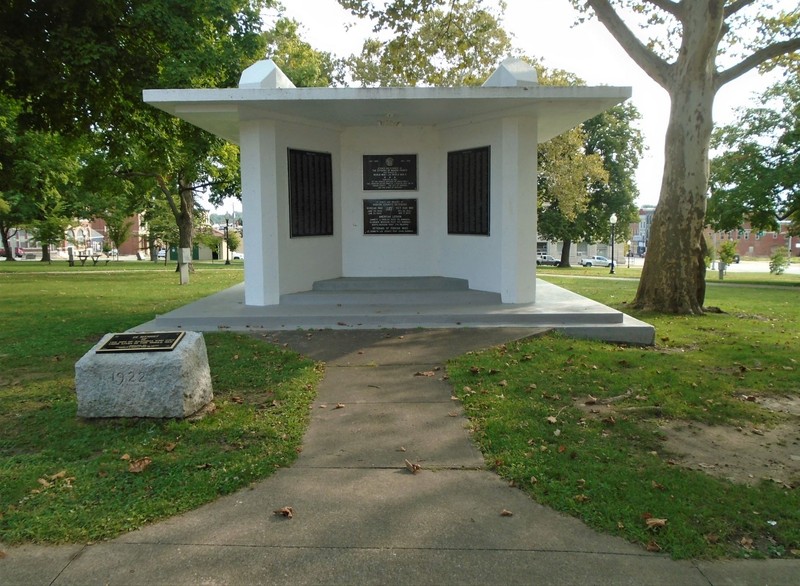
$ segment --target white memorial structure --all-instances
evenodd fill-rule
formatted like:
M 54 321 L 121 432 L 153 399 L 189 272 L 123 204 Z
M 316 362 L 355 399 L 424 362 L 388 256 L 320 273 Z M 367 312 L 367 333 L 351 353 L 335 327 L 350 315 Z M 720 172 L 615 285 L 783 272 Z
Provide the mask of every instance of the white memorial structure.
M 296 88 L 271 60 L 260 61 L 243 72 L 238 88 L 144 90 L 145 102 L 241 146 L 245 278 L 243 304 L 249 312 L 248 328 L 255 324 L 256 308 L 280 308 L 293 295 L 312 290 L 316 284 L 339 279 L 451 280 L 466 283 L 469 290 L 495 294 L 501 305 L 536 305 L 537 173 L 537 145 L 626 100 L 632 93 L 628 87 L 559 87 L 538 85 L 535 70 L 524 61 L 512 58 L 503 62 L 482 87 L 434 88 Z M 197 325 L 178 321 L 172 324 L 196 329 Z M 309 327 L 329 327 L 309 321 Z

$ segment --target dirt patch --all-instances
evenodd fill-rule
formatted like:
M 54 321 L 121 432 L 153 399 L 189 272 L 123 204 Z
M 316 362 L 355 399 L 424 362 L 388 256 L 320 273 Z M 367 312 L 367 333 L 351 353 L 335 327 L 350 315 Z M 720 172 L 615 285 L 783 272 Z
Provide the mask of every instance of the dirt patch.
M 713 426 L 695 422 L 671 421 L 661 423 L 658 428 L 665 438 L 663 448 L 673 463 L 738 483 L 753 485 L 767 479 L 790 488 L 800 488 L 800 397 L 760 397 L 757 402 L 760 407 L 788 416 L 786 422 L 770 428 L 723 426 Z M 582 406 L 588 413 L 601 419 L 636 412 L 645 417 L 660 417 L 659 409 L 652 407 L 617 407 L 612 400 L 612 404 L 595 404 Z
M 672 460 L 679 465 L 738 483 L 755 484 L 764 479 L 792 488 L 800 487 L 800 429 L 796 420 L 770 429 L 712 426 L 697 423 L 671 422 L 659 428 L 666 438 L 664 450 L 673 455 Z

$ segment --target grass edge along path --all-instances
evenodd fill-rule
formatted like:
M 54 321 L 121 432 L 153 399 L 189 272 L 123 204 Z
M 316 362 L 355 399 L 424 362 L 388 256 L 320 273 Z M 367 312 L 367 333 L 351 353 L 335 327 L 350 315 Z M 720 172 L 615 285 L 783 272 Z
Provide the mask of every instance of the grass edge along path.
M 309 409 L 322 373 L 321 366 L 292 352 L 246 335 L 216 333 L 205 334 L 214 391 L 214 411 L 201 418 L 153 420 L 132 418 L 87 420 L 77 418 L 73 382 L 70 376 L 14 387 L 4 397 L 3 418 L 14 412 L 14 429 L 0 432 L 0 504 L 0 541 L 7 544 L 36 543 L 79 543 L 109 539 L 153 522 L 191 510 L 264 478 L 295 460 L 308 422 Z M 48 428 L 47 434 L 26 431 Z
M 655 324 L 658 344 L 651 349 L 547 335 L 459 357 L 448 363 L 448 375 L 469 417 L 474 437 L 489 467 L 543 504 L 579 518 L 594 528 L 677 558 L 764 557 L 800 557 L 800 478 L 793 479 L 793 489 L 766 480 L 751 488 L 676 466 L 659 429 L 661 421 L 700 421 L 711 425 L 770 426 L 782 418 L 740 398 L 745 393 L 760 396 L 787 392 L 799 395 L 796 354 L 800 329 L 796 291 L 783 288 L 772 291 L 716 287 L 708 301 L 731 312 L 695 318 L 638 314 L 625 309 L 625 300 L 632 298 L 637 283 L 592 279 L 559 279 L 557 283 Z M 622 415 L 592 416 L 587 400 L 626 397 L 619 404 Z
M 131 419 L 77 420 L 73 364 L 107 332 L 120 332 L 194 300 L 242 281 L 242 268 L 201 270 L 193 274 L 189 285 L 179 285 L 173 267 L 155 271 L 127 271 L 122 261 L 108 269 L 42 273 L 38 264 L 19 263 L 14 273 L 0 273 L 4 301 L 0 306 L 0 450 L 0 540 L 3 544 L 88 542 L 108 538 L 196 507 L 262 478 L 294 460 L 306 425 L 309 406 L 321 375 L 320 366 L 289 351 L 250 336 L 223 333 L 205 334 L 217 410 L 200 421 Z

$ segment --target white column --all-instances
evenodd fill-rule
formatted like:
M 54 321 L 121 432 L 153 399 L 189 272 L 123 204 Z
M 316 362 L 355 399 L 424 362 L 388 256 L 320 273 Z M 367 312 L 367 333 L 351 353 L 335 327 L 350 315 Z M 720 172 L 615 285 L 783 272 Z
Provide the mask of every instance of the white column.
M 502 120 L 501 185 L 502 242 L 501 253 L 501 298 L 503 303 L 530 303 L 535 301 L 537 219 L 536 209 L 537 189 L 537 149 L 538 145 L 537 120 L 529 118 L 509 118 Z
M 270 121 L 243 122 L 240 134 L 244 248 L 247 252 L 244 260 L 245 276 L 245 304 L 257 306 L 274 305 L 280 302 L 280 280 L 279 253 L 276 168 L 277 160 L 275 123 Z

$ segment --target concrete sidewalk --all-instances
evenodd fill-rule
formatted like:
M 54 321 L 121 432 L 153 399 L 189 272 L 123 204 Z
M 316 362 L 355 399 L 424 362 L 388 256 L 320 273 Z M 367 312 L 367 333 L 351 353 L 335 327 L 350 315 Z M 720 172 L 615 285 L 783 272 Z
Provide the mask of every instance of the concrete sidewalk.
M 347 330 L 277 333 L 271 338 L 327 364 L 301 455 L 293 466 L 254 486 L 183 515 L 100 544 L 54 547 L 1 548 L 0 584 L 492 584 L 800 584 L 800 561 L 675 562 L 614 537 L 596 533 L 578 521 L 541 506 L 485 469 L 480 453 L 473 447 L 459 403 L 452 400 L 450 385 L 442 379 L 445 359 L 465 352 L 536 334 L 532 329 L 491 328 L 448 330 Z M 276 517 L 274 509 L 293 507 L 294 518 Z M 416 475 L 406 470 L 405 459 L 422 466 Z M 500 516 L 503 509 L 513 512 L 513 516 Z

